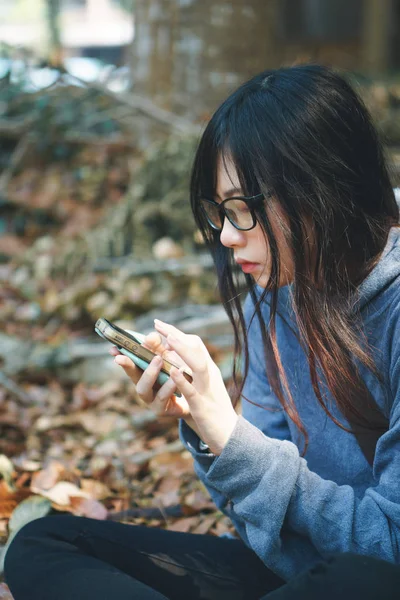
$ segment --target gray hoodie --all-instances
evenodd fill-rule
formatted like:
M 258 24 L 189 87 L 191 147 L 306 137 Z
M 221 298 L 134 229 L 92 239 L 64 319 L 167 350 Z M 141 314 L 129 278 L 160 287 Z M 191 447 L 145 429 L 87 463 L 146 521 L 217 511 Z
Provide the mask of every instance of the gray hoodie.
M 259 408 L 243 400 L 242 413 L 228 442 L 219 457 L 200 451 L 198 437 L 182 420 L 180 424 L 181 439 L 194 458 L 196 472 L 208 489 L 217 506 L 230 518 L 244 543 L 252 549 L 270 569 L 287 580 L 334 552 L 353 552 L 377 557 L 396 563 L 400 563 L 400 230 L 393 228 L 380 261 L 359 288 L 359 302 L 364 328 L 377 366 L 384 378 L 384 387 L 380 386 L 375 377 L 362 366 L 360 372 L 376 402 L 389 420 L 389 430 L 378 440 L 373 467 L 366 460 L 355 437 L 337 426 L 326 414 L 318 403 L 311 384 L 307 359 L 291 328 L 295 326 L 289 298 L 289 286 L 280 289 L 278 307 L 281 317 L 277 317 L 277 342 L 291 391 L 302 421 L 309 433 L 309 447 L 304 458 L 299 455 L 303 446 L 296 427 L 282 410 L 269 385 L 265 372 L 258 320 L 254 319 L 249 331 L 250 370 L 243 393 L 247 397 L 270 410 Z M 333 414 L 345 425 L 349 425 L 335 406 L 332 396 L 327 398 Z M 244 307 L 246 323 L 254 310 L 249 296 Z M 269 305 L 265 302 L 263 308 L 264 321 L 268 323 Z

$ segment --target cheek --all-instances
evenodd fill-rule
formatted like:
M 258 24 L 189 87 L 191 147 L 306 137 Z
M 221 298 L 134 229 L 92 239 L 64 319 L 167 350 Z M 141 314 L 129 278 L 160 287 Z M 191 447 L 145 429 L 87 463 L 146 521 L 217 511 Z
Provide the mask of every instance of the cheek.
M 268 248 L 268 243 L 265 237 L 263 232 L 258 225 L 252 232 L 252 243 L 257 249 L 257 253 L 259 257 L 260 262 L 266 261 L 269 254 Z
M 291 280 L 293 271 L 293 262 L 291 250 L 282 231 L 278 231 L 275 229 L 274 233 L 278 246 L 281 270 L 281 277 L 284 281 L 281 283 L 287 283 Z M 257 254 L 259 262 L 265 265 L 266 273 L 269 273 L 271 266 L 271 253 L 269 250 L 268 242 L 265 238 L 262 231 L 256 231 L 254 238 L 254 243 L 257 247 Z

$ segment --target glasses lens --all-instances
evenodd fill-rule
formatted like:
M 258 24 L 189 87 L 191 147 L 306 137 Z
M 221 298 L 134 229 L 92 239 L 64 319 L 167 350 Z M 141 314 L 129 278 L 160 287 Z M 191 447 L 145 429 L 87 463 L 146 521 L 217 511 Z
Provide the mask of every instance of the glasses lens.
M 225 214 L 233 225 L 240 229 L 246 230 L 252 228 L 254 224 L 252 214 L 249 207 L 245 201 L 238 199 L 233 199 L 224 203 Z
M 201 204 L 207 218 L 207 219 L 213 228 L 221 230 L 223 225 L 222 221 L 220 209 L 213 203 L 206 199 L 201 199 Z

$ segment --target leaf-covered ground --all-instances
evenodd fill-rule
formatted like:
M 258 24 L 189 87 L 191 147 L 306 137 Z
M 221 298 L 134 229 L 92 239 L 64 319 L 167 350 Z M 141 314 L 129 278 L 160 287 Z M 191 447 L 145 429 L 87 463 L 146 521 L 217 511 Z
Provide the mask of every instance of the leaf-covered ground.
M 180 531 L 216 535 L 233 530 L 229 520 L 216 510 L 206 491 L 194 475 L 191 456 L 182 447 L 178 438 L 177 423 L 171 419 L 158 419 L 136 399 L 133 385 L 119 377 L 100 386 L 79 383 L 67 388 L 54 379 L 18 382 L 32 403 L 22 403 L 11 393 L 0 389 L 0 531 L 3 544 L 27 521 L 54 512 L 64 512 L 96 518 L 120 521 L 132 526 L 140 524 Z
M 122 257 L 144 243 L 130 230 L 132 219 L 124 207 L 135 184 L 135 197 L 147 202 L 142 218 L 144 239 L 154 241 L 169 235 L 170 242 L 153 252 L 153 260 L 183 256 L 184 234 L 193 249 L 193 226 L 186 197 L 188 170 L 192 141 L 171 143 L 151 151 L 147 161 L 135 147 L 133 134 L 112 118 L 93 129 L 96 116 L 113 113 L 113 106 L 100 95 L 64 87 L 29 97 L 10 87 L 2 89 L 8 108 L 4 115 L 11 122 L 2 131 L 1 161 L 0 236 L 0 523 L 1 567 L 7 545 L 24 523 L 51 513 L 64 513 L 174 530 L 214 535 L 233 530 L 229 521 L 217 510 L 193 472 L 192 460 L 179 441 L 176 420 L 158 418 L 137 399 L 134 387 L 110 356 L 100 356 L 97 371 L 92 358 L 91 377 L 80 376 L 80 359 L 71 365 L 57 349 L 82 340 L 90 348 L 99 341 L 92 328 L 97 317 L 133 319 L 159 306 L 161 319 L 165 308 L 189 301 L 202 304 L 214 294 L 214 278 L 203 280 L 201 268 L 192 268 L 180 278 L 173 273 L 121 277 L 112 266 L 109 273 L 79 272 L 80 249 L 85 252 L 82 263 L 87 267 L 92 249 L 87 235 L 105 224 L 105 231 L 119 208 L 128 215 L 119 230 L 117 217 L 110 238 L 95 235 L 96 259 Z M 0 583 L 0 599 L 12 598 L 5 583 Z M 224 361 L 224 352 L 213 346 L 214 359 Z M 64 249 L 72 250 L 74 267 Z

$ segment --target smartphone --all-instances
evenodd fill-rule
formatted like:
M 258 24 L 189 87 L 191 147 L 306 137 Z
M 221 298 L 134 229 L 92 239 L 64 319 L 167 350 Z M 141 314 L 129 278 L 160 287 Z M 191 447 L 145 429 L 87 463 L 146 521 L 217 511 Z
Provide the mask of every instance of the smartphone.
M 145 370 L 156 354 L 143 346 L 142 343 L 145 339 L 144 335 L 137 332 L 124 330 L 113 323 L 104 318 L 99 318 L 96 323 L 94 328 L 97 334 L 115 345 L 119 351 L 127 356 L 140 368 Z M 161 385 L 167 381 L 170 375 L 171 366 L 180 367 L 164 359 L 162 368 L 157 381 Z M 191 376 L 187 371 L 182 372 L 185 377 L 191 384 L 192 380 Z M 177 397 L 182 395 L 178 392 L 176 392 Z

